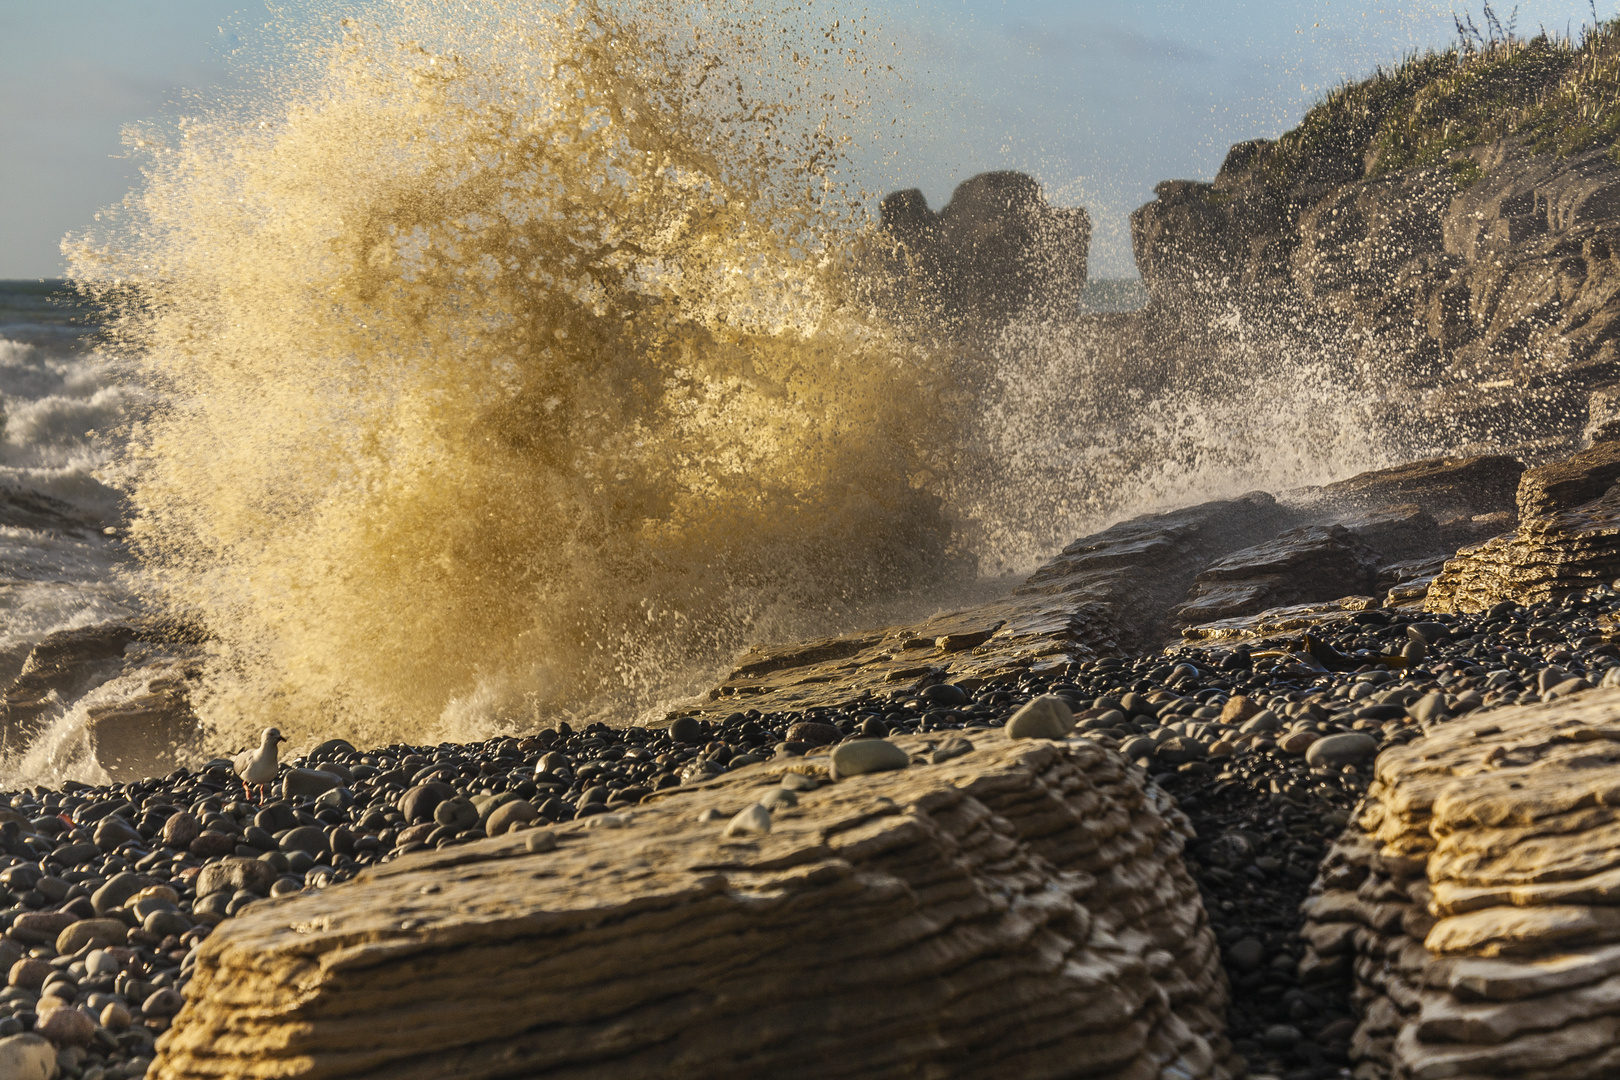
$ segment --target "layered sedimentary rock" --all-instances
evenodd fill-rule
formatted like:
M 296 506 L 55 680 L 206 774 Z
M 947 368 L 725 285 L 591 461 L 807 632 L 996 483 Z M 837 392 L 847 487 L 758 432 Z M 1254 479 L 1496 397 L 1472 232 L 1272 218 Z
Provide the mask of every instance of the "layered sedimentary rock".
M 743 702 L 758 708 L 804 708 L 946 679 L 969 688 L 1037 666 L 1154 647 L 1175 631 L 1167 615 L 1183 601 L 1198 571 L 1219 556 L 1272 535 L 1292 521 L 1291 512 L 1263 492 L 1159 514 L 1142 515 L 1075 541 L 1003 598 L 977 607 L 942 614 L 923 623 L 881 629 L 870 633 L 750 650 L 700 708 L 730 711 Z
M 1547 704 L 1500 710 L 1438 727 L 1421 739 L 1381 754 L 1364 810 L 1331 851 L 1305 908 L 1308 953 L 1299 970 L 1306 979 L 1353 978 L 1362 1017 L 1353 1048 L 1359 1078 L 1507 1077 L 1570 1080 L 1615 1076 L 1620 1070 L 1620 731 L 1614 724 L 1620 691 L 1595 691 Z
M 1516 530 L 1459 551 L 1430 586 L 1424 605 L 1431 611 L 1478 611 L 1505 600 L 1528 605 L 1613 581 L 1620 573 L 1620 491 L 1613 487 L 1620 478 L 1620 443 L 1601 443 L 1570 458 L 1525 471 L 1518 491 L 1519 517 Z
M 1178 859 L 1190 829 L 1182 815 L 1112 754 L 1088 742 L 1009 741 L 998 732 L 971 732 L 972 746 L 899 739 L 910 767 L 828 781 L 826 757 L 755 766 L 649 801 L 631 813 L 600 815 L 550 833 L 526 832 L 395 861 L 342 888 L 270 902 L 222 925 L 202 947 L 186 1005 L 160 1043 L 155 1078 L 298 1078 L 733 1077 L 1226 1077 L 1235 1069 L 1220 1032 L 1226 985 L 1196 889 Z
M 1202 638 L 1228 636 L 1228 624 L 1276 607 L 1350 599 L 1349 609 L 1376 606 L 1396 590 L 1406 590 L 1394 602 L 1417 604 L 1440 567 L 1433 560 L 1455 551 L 1456 528 L 1500 530 L 1512 523 L 1513 492 L 1524 466 L 1509 457 L 1430 459 L 1354 477 L 1337 484 L 1291 492 L 1286 504 L 1263 492 L 1133 518 L 1074 541 L 1003 598 L 976 607 L 943 613 L 925 622 L 820 640 L 752 648 L 698 709 L 729 712 L 736 708 L 804 708 L 946 680 L 971 688 L 1041 665 L 1155 649 L 1188 626 L 1214 625 Z
M 1290 530 L 1265 543 L 1234 552 L 1199 572 L 1189 601 L 1178 609 L 1175 616 L 1185 625 L 1252 615 L 1278 606 L 1325 601 L 1349 595 L 1365 595 L 1371 591 L 1377 564 L 1375 553 L 1342 524 L 1308 526 Z

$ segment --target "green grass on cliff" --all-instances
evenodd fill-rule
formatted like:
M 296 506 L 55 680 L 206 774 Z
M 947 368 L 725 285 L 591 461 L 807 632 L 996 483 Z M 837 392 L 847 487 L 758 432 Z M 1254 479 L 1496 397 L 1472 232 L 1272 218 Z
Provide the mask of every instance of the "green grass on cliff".
M 1468 39 L 1445 51 L 1417 55 L 1364 81 L 1339 87 L 1306 115 L 1300 124 L 1277 141 L 1266 161 L 1266 172 L 1282 183 L 1319 180 L 1337 182 L 1418 167 L 1448 164 L 1466 185 L 1479 175 L 1472 161 L 1457 158 L 1457 152 L 1509 137 L 1525 138 L 1535 151 L 1563 156 L 1604 147 L 1615 157 L 1620 129 L 1620 19 L 1587 29 L 1578 42 L 1544 35 L 1526 40 L 1510 34 L 1476 42 Z

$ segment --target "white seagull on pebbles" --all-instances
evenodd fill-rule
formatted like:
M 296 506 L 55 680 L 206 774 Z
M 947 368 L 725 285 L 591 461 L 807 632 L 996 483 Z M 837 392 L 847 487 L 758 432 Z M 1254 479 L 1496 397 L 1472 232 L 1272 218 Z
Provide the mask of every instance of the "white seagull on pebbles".
M 246 786 L 259 786 L 261 803 L 265 794 L 265 786 L 274 780 L 277 770 L 277 744 L 285 740 L 277 728 L 272 727 L 264 730 L 260 746 L 255 750 L 245 751 L 234 758 L 234 769 Z

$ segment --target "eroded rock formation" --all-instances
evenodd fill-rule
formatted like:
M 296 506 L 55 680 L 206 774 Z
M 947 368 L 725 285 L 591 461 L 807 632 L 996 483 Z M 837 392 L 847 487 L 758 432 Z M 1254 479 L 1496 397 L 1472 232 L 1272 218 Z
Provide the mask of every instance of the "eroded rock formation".
M 600 815 L 550 833 L 525 832 L 392 862 L 339 889 L 268 902 L 223 925 L 203 946 L 186 1004 L 159 1045 L 158 1080 L 387 1077 L 391 1080 L 516 1077 L 977 1077 L 1214 1078 L 1237 1074 L 1221 1033 L 1226 984 L 1196 889 L 1178 859 L 1189 829 L 1183 816 L 1112 754 L 1083 740 L 1014 742 L 988 731 L 971 733 L 972 749 L 902 737 L 910 767 L 827 782 L 826 757 L 756 765 L 654 799 L 629 814 Z
M 948 205 L 935 214 L 920 191 L 914 189 L 892 193 L 881 202 L 880 236 L 897 247 L 883 262 L 888 305 L 907 319 L 919 318 L 932 324 L 942 318 L 956 330 L 975 333 L 993 332 L 1015 317 L 1031 311 L 1072 315 L 1086 284 L 1091 223 L 1085 209 L 1050 206 L 1035 179 L 1016 171 L 982 173 L 958 185 Z
M 1431 611 L 1479 611 L 1506 600 L 1524 605 L 1557 599 L 1572 592 L 1613 581 L 1620 573 L 1620 489 L 1620 443 L 1604 442 L 1566 459 L 1525 471 L 1518 490 L 1519 519 L 1515 530 L 1459 551 L 1430 586 L 1424 605 Z
M 1596 691 L 1548 704 L 1502 710 L 1437 727 L 1425 737 L 1382 753 L 1364 810 L 1331 851 L 1306 906 L 1308 954 L 1301 965 L 1301 978 L 1353 978 L 1363 1017 L 1353 1043 L 1358 1078 L 1504 1077 L 1572 1080 L 1615 1076 L 1620 1070 L 1620 907 L 1620 731 L 1613 724 L 1620 691 Z

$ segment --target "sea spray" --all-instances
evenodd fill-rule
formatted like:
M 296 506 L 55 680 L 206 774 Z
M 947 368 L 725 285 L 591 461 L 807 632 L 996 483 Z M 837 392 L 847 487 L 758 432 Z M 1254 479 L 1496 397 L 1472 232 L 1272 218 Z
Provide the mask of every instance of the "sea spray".
M 694 687 L 692 667 L 714 664 L 754 634 L 814 629 L 874 595 L 962 573 L 942 495 L 958 445 L 952 384 L 940 354 L 909 346 L 850 300 L 851 201 L 837 176 L 865 60 L 859 23 L 818 23 L 809 7 L 760 16 L 758 5 L 704 5 L 679 18 L 652 4 L 390 4 L 381 22 L 351 23 L 312 75 L 290 81 L 258 107 L 189 120 L 170 141 L 150 143 L 146 185 L 72 252 L 75 276 L 118 310 L 112 339 L 139 363 L 161 402 L 133 427 L 123 479 L 135 510 L 130 538 L 160 599 L 213 634 L 218 657 L 201 711 L 222 746 L 271 721 L 298 737 L 342 735 L 362 744 L 456 736 L 561 710 L 618 713 Z
M 1191 303 L 1153 306 L 1138 314 L 1054 320 L 1048 316 L 1015 320 L 986 346 L 970 443 L 953 480 L 954 506 L 983 572 L 1027 572 L 1074 539 L 1132 515 L 1260 490 L 1282 493 L 1445 449 L 1422 442 L 1422 433 L 1391 424 L 1378 373 L 1361 370 L 1342 344 L 1273 306 L 1247 311 Z

